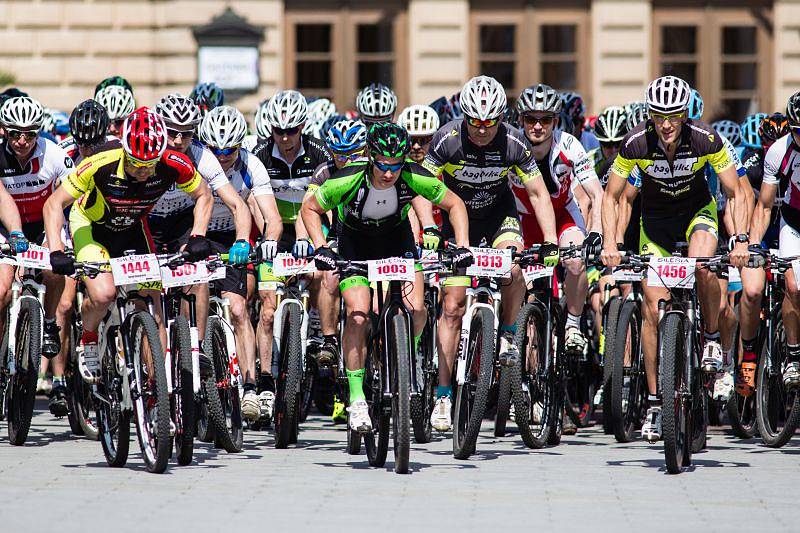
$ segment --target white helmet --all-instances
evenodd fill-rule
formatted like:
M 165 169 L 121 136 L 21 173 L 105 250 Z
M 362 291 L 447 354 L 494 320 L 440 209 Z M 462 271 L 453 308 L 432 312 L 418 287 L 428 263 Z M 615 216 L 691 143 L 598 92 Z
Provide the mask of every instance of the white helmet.
M 156 104 L 155 109 L 164 119 L 168 123 L 180 126 L 190 126 L 195 127 L 201 122 L 202 118 L 201 112 L 199 108 L 193 100 L 178 93 L 171 93 L 164 97 Z
M 315 122 L 321 124 L 331 116 L 336 114 L 336 105 L 326 98 L 319 98 L 307 104 L 308 122 Z
M 505 111 L 507 100 L 504 88 L 497 80 L 488 76 L 477 76 L 469 80 L 464 86 L 460 94 L 460 107 L 465 116 L 476 119 L 485 120 L 501 117 Z
M 288 129 L 296 127 L 307 121 L 307 104 L 305 98 L 300 92 L 293 90 L 285 90 L 278 93 L 270 99 L 266 107 L 266 117 L 272 129 L 276 128 L 283 129 Z
M 241 145 L 247 132 L 247 123 L 242 113 L 234 107 L 225 105 L 216 107 L 207 113 L 201 123 L 199 133 L 201 141 L 207 145 L 219 148 L 227 148 Z
M 691 93 L 691 89 L 687 82 L 675 76 L 663 76 L 656 79 L 649 84 L 646 93 L 646 102 L 648 109 L 651 113 L 672 114 L 679 113 L 687 110 Z
M 623 139 L 628 130 L 626 110 L 620 106 L 611 106 L 604 109 L 597 118 L 594 127 L 594 134 L 600 142 L 618 142 Z
M 362 89 L 358 94 L 356 101 L 356 106 L 361 118 L 373 121 L 387 120 L 391 120 L 397 107 L 397 98 L 393 90 L 380 83 L 376 84 L 374 83 Z
M 94 99 L 106 109 L 109 115 L 109 119 L 113 121 L 126 118 L 135 108 L 135 101 L 132 92 L 126 88 L 121 86 L 113 85 L 104 88 L 97 92 Z
M 712 126 L 717 132 L 728 140 L 734 147 L 738 147 L 742 145 L 743 141 L 741 126 L 736 122 L 729 120 L 720 120 L 713 123 Z
M 270 99 L 266 99 L 260 103 L 255 113 L 254 119 L 254 123 L 257 136 L 264 139 L 271 137 L 271 130 L 272 128 L 267 116 L 267 107 Z
M 432 135 L 439 129 L 440 123 L 439 117 L 435 110 L 426 105 L 413 105 L 403 110 L 397 119 L 397 123 L 405 128 L 410 136 L 425 136 Z
M 41 129 L 44 119 L 44 110 L 39 102 L 29 97 L 14 97 L 7 100 L 0 109 L 0 124 L 7 128 L 13 128 L 30 129 L 32 128 Z

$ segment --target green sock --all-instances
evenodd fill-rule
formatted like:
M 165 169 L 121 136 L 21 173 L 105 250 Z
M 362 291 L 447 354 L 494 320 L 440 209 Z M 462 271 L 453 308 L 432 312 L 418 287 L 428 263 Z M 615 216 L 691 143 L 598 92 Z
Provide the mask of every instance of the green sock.
M 363 368 L 355 371 L 346 370 L 349 388 L 349 392 L 350 396 L 349 400 L 351 404 L 356 401 L 365 399 L 363 388 L 363 382 L 364 378 L 365 372 Z
M 422 333 L 418 334 L 420 335 L 414 336 L 413 342 L 413 346 L 414 354 L 417 354 L 418 352 L 419 343 L 422 335 Z

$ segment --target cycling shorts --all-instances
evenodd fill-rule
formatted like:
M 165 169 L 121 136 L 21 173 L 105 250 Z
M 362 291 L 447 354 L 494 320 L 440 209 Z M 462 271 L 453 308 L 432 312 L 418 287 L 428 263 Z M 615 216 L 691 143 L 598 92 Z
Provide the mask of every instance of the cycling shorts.
M 585 234 L 586 232 L 585 225 L 581 211 L 577 203 L 573 201 L 561 208 L 554 208 L 557 235 L 557 239 L 560 240 L 563 234 L 571 228 L 577 227 Z M 535 215 L 525 214 L 521 216 L 521 224 L 526 248 L 530 247 L 536 244 L 540 244 L 544 242 L 544 237 Z
M 193 209 L 189 209 L 178 212 L 165 217 L 152 215 L 148 217 L 147 222 L 153 240 L 157 246 L 157 249 L 167 253 L 176 253 L 180 248 L 188 242 L 194 222 L 193 213 Z
M 696 231 L 708 231 L 716 237 L 718 233 L 718 223 L 716 203 L 713 197 L 710 202 L 694 213 L 684 214 L 661 218 L 648 218 L 642 217 L 640 231 L 640 253 L 663 257 L 669 257 L 675 249 L 675 244 L 679 242 L 689 242 L 692 234 Z
M 504 195 L 490 216 L 486 218 L 469 220 L 469 238 L 470 246 L 476 247 L 481 246 L 482 241 L 485 241 L 485 246 L 494 248 L 502 242 L 511 241 L 519 243 L 519 248 L 522 249 L 524 241 L 516 207 L 513 195 Z M 445 240 L 452 240 L 455 236 L 454 230 L 449 220 L 447 213 L 442 211 L 442 233 Z
M 221 291 L 234 293 L 245 298 L 247 297 L 247 269 L 244 267 L 235 267 L 228 265 L 226 269 L 226 278 L 214 281 L 215 286 Z M 228 253 L 230 247 L 236 240 L 235 232 L 209 232 L 206 236 L 210 242 L 212 249 L 215 254 L 224 254 Z
M 88 219 L 80 209 L 71 209 L 69 218 L 70 230 L 74 245 L 75 259 L 79 262 L 101 262 L 110 259 L 124 256 L 126 251 L 132 251 L 136 254 L 142 254 L 155 253 L 155 245 L 149 231 L 146 219 L 142 219 L 131 227 L 120 231 L 111 230 L 101 224 L 94 223 Z

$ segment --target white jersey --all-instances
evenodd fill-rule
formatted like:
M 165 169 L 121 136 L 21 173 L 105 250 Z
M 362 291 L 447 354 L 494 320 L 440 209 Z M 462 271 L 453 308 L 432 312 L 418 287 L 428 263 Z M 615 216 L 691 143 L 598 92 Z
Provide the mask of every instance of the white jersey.
M 197 171 L 211 187 L 212 193 L 227 184 L 228 180 L 220 164 L 212 152 L 197 140 L 194 140 L 186 154 L 195 166 Z M 193 200 L 185 193 L 173 185 L 159 200 L 150 213 L 150 216 L 163 217 L 171 216 L 193 208 Z
M 246 136 L 245 136 L 241 144 L 242 149 L 243 147 L 247 152 L 252 152 L 253 148 L 258 144 L 259 140 L 258 136 L 255 134 L 251 134 Z
M 573 135 L 554 129 L 551 148 L 548 157 L 548 165 L 539 165 L 540 171 L 550 194 L 554 209 L 562 209 L 575 202 L 572 190 L 574 181 L 582 185 L 598 178 L 593 165 L 593 161 L 581 144 Z M 521 181 L 513 173 L 509 173 L 518 211 L 522 215 L 534 215 L 527 191 Z
M 73 170 L 74 164 L 68 153 L 52 141 L 39 136 L 31 156 L 25 164 L 21 165 L 5 139 L 0 140 L 0 181 L 16 202 L 23 224 L 36 223 L 43 221 L 43 206 L 52 193 L 69 174 Z
M 272 195 L 273 193 L 268 173 L 262 162 L 245 149 L 240 147 L 238 160 L 226 173 L 229 182 L 245 202 L 252 193 L 256 197 L 264 195 Z M 214 191 L 214 206 L 208 228 L 209 231 L 225 232 L 235 230 L 234 215 Z

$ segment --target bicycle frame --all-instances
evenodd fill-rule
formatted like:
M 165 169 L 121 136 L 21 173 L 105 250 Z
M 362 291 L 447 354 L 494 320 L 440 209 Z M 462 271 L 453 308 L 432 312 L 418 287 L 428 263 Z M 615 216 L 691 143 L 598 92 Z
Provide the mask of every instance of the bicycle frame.
M 300 334 L 301 338 L 302 370 L 306 371 L 307 330 L 309 318 L 308 309 L 309 292 L 307 286 L 311 283 L 304 277 L 297 277 L 295 282 L 287 284 L 283 282 L 276 283 L 276 307 L 273 324 L 273 337 L 277 346 L 281 346 L 283 317 L 284 311 L 286 307 L 291 305 L 296 306 L 302 315 Z M 283 353 L 278 356 L 282 357 Z
M 168 299 L 176 298 L 180 301 L 186 301 L 188 304 L 188 319 L 190 330 L 190 337 L 192 356 L 192 386 L 195 394 L 200 394 L 201 382 L 199 366 L 199 353 L 200 349 L 199 336 L 199 332 L 197 327 L 196 308 L 196 296 L 192 294 L 187 293 L 182 290 L 175 290 L 171 292 L 165 291 L 162 292 L 162 315 L 166 323 L 166 328 L 168 333 L 166 337 L 165 360 L 167 375 L 171 375 L 172 355 L 171 337 L 169 333 L 175 318 L 170 317 L 171 313 L 168 312 L 169 303 Z M 168 393 L 173 394 L 173 384 L 171 378 L 168 382 Z
M 391 329 L 391 322 L 396 314 L 403 315 L 409 327 L 409 332 L 412 332 L 413 322 L 411 315 L 404 303 L 402 294 L 403 282 L 397 281 L 389 281 L 388 299 L 384 300 L 383 283 L 377 282 L 377 293 L 378 307 L 381 311 L 378 320 L 378 330 L 377 335 L 384 340 L 381 353 L 382 361 L 381 370 L 384 374 L 383 385 L 383 395 L 385 399 L 391 399 L 392 394 L 390 377 L 394 372 L 394 361 L 389 357 L 391 348 L 388 333 Z M 417 372 L 415 358 L 409 338 L 408 353 L 410 358 L 409 365 L 411 372 L 411 397 L 421 395 L 417 380 Z M 384 408 L 391 412 L 391 402 L 384 402 Z
M 475 287 L 467 288 L 466 311 L 462 318 L 461 333 L 458 349 L 458 358 L 456 368 L 456 382 L 462 386 L 466 380 L 466 371 L 467 347 L 471 330 L 471 325 L 474 314 L 480 308 L 487 308 L 493 313 L 493 323 L 494 351 L 496 352 L 497 333 L 499 326 L 499 313 L 501 301 L 501 295 L 496 282 L 489 278 L 479 278 Z

